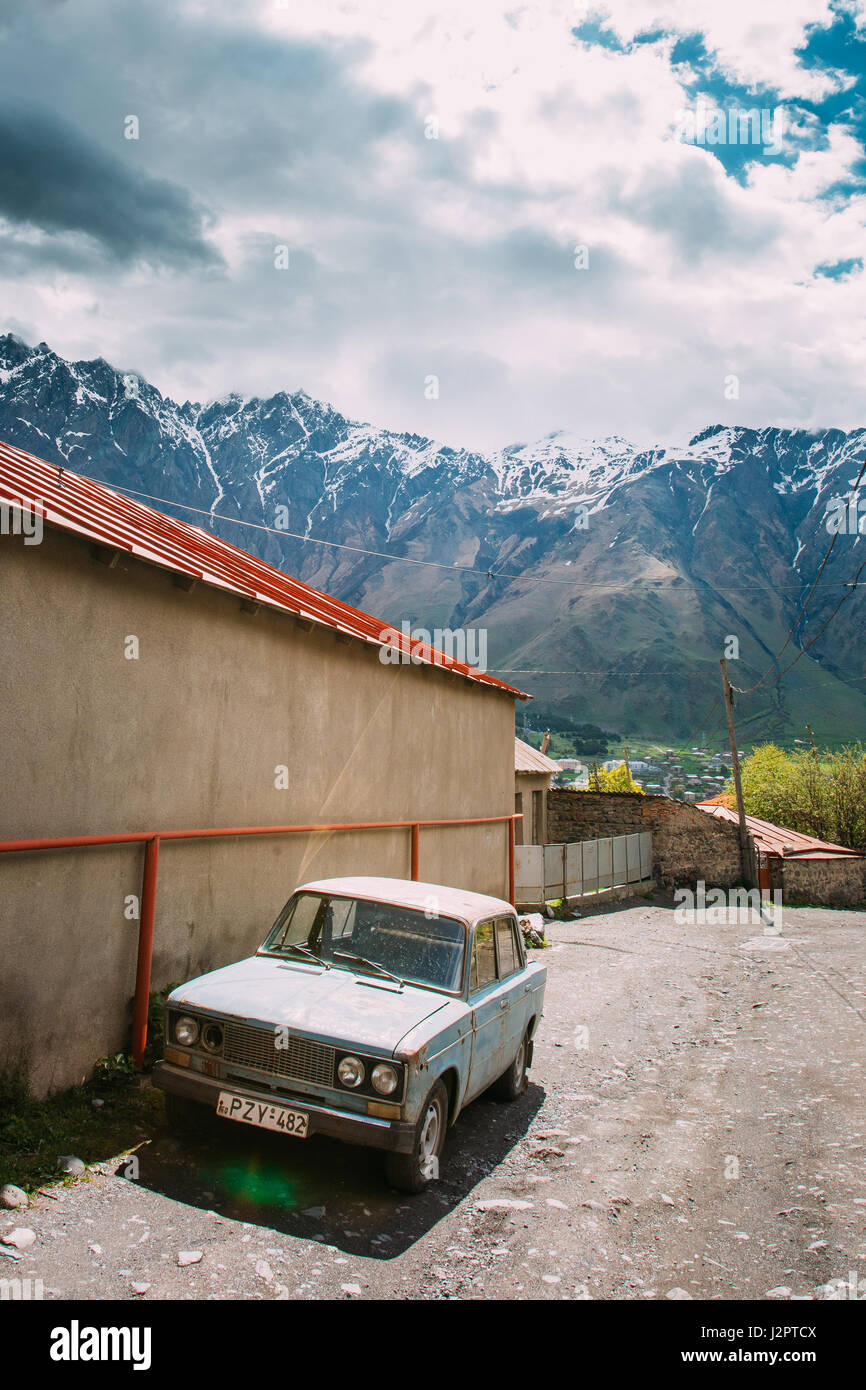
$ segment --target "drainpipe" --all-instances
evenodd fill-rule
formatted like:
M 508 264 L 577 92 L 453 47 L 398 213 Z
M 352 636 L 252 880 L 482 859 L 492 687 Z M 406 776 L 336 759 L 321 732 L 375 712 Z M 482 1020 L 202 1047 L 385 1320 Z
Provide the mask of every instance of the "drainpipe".
M 420 823 L 416 822 L 411 825 L 411 871 L 410 876 L 412 880 L 417 882 L 419 878 L 420 831 Z
M 159 836 L 146 841 L 141 900 L 141 916 L 138 949 L 134 1013 L 132 1031 L 132 1048 L 134 1064 L 140 1069 L 143 1065 L 147 1036 L 148 1015 L 155 919 L 155 910 L 159 849 Z

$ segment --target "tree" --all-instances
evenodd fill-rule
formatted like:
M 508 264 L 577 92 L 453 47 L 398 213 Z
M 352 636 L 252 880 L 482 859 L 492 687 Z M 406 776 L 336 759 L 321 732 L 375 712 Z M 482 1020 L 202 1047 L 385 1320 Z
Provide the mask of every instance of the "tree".
M 594 765 L 589 776 L 587 789 L 591 791 L 611 793 L 615 792 L 645 794 L 632 775 L 630 770 L 624 762 L 609 770 Z
M 820 755 L 814 750 L 789 753 L 771 743 L 759 747 L 742 763 L 741 774 L 746 813 L 801 832 L 855 849 L 866 850 L 866 749 L 861 743 Z
M 795 756 L 771 743 L 757 747 L 741 764 L 741 779 L 746 813 L 794 828 L 790 819 L 792 814 L 802 815 L 803 805 L 802 789 L 798 785 L 798 770 Z M 725 790 L 732 790 L 732 781 Z

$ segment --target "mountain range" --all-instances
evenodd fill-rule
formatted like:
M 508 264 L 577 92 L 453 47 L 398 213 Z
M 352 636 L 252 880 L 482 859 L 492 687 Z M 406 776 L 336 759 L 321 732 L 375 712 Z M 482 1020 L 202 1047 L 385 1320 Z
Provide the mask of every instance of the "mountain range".
M 799 430 L 711 425 L 680 447 L 637 448 L 618 436 L 588 441 L 559 431 L 540 441 L 481 453 L 353 421 L 301 391 L 262 398 L 231 395 L 206 403 L 173 401 L 134 372 L 119 371 L 102 359 L 74 362 L 10 334 L 0 337 L 0 438 L 61 466 L 151 497 L 153 505 L 214 532 L 311 584 L 399 625 L 403 619 L 426 628 L 484 627 L 488 635 L 488 669 L 536 697 L 526 716 L 533 727 L 560 716 L 629 734 L 720 744 L 725 730 L 718 662 L 728 649 L 731 682 L 744 691 L 760 679 L 787 638 L 829 545 L 828 512 L 850 493 L 866 455 L 866 430 Z M 866 555 L 866 540 L 851 523 L 839 533 L 819 584 L 781 659 L 782 668 L 817 636 L 790 672 L 737 701 L 737 726 L 743 740 L 805 738 L 808 721 L 820 742 L 851 741 L 866 732 L 866 666 L 863 590 L 849 586 Z

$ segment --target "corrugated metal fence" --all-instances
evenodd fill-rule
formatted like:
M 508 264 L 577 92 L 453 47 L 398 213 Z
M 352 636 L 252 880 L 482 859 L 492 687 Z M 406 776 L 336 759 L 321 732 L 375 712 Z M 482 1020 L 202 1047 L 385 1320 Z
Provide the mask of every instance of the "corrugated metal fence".
M 648 880 L 652 875 L 652 836 L 649 831 L 634 834 L 566 844 L 528 845 L 515 847 L 515 901 L 517 905 L 536 905 L 556 899 L 577 897 Z

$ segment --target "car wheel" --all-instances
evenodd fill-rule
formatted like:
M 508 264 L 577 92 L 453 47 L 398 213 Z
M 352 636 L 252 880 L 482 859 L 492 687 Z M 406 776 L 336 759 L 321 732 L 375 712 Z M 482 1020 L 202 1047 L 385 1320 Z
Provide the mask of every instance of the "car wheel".
M 492 1091 L 496 1097 L 506 1101 L 513 1101 L 519 1098 L 525 1090 L 527 1085 L 527 1061 L 529 1050 L 529 1038 L 527 1034 L 523 1039 L 513 1062 L 506 1072 L 495 1082 Z
M 166 1115 L 171 1129 L 189 1134 L 203 1131 L 211 1127 L 215 1117 L 209 1108 L 201 1104 L 167 1092 L 165 1096 Z
M 437 1080 L 424 1102 L 415 1133 L 413 1151 L 407 1154 L 389 1153 L 386 1159 L 386 1176 L 390 1185 L 400 1191 L 414 1195 L 420 1193 L 430 1181 L 438 1177 L 439 1156 L 444 1145 L 448 1119 L 448 1099 L 446 1089 L 442 1081 Z

